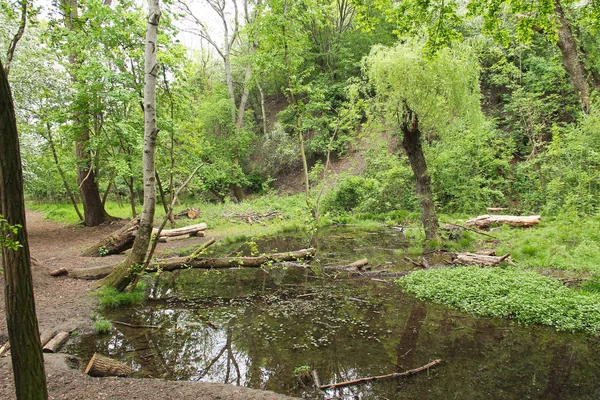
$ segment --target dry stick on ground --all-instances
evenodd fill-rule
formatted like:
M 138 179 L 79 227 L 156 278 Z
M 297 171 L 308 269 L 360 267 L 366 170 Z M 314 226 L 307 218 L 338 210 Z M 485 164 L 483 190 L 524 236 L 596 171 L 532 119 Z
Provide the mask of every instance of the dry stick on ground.
M 420 372 L 424 371 L 441 363 L 442 361 L 441 359 L 437 359 L 421 367 L 400 373 L 394 373 L 385 375 L 369 377 L 361 378 L 350 381 L 343 382 L 320 386 L 319 389 L 324 390 L 342 387 L 373 381 L 394 378 L 410 376 Z
M 472 228 L 467 226 L 464 226 L 452 223 L 448 223 L 445 225 L 449 225 L 463 229 L 469 230 L 482 235 L 495 239 L 497 239 L 496 237 L 488 234 L 477 229 Z

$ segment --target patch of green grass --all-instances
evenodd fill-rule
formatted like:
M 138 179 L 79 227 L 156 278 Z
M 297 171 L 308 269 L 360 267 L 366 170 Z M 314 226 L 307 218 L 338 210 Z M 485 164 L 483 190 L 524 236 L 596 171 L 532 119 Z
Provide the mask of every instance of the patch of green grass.
M 110 321 L 100 318 L 101 319 L 97 319 L 94 323 L 94 329 L 95 333 L 99 335 L 106 334 L 110 333 L 112 325 Z
M 600 330 L 600 295 L 566 287 L 560 282 L 552 278 L 541 276 L 537 272 L 521 270 L 515 267 L 499 268 L 457 267 L 415 272 L 399 280 L 399 285 L 406 291 L 414 294 L 420 299 L 433 301 L 479 315 L 513 319 L 523 324 L 541 324 L 555 327 L 560 330 L 596 333 Z
M 548 268 L 586 272 L 600 275 L 600 224 L 600 216 L 581 218 L 565 215 L 554 218 L 542 217 L 541 223 L 531 228 L 518 228 L 502 227 L 500 230 L 490 233 L 502 241 L 497 248 L 497 254 L 511 253 L 511 257 L 519 266 L 534 268 Z
M 137 286 L 133 291 L 125 292 L 121 292 L 111 287 L 105 286 L 92 294 L 99 298 L 99 308 L 103 310 L 110 309 L 114 309 L 125 306 L 142 304 L 146 298 L 146 286 L 145 282 L 139 282 Z

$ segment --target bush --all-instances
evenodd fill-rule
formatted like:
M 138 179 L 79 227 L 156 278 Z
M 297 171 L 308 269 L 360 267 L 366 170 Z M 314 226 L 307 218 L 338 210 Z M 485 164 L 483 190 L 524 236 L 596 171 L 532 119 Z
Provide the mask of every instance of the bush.
M 323 210 L 330 212 L 337 213 L 354 211 L 356 209 L 368 209 L 368 205 L 376 200 L 376 195 L 379 191 L 379 184 L 376 180 L 362 177 L 349 175 L 343 175 L 336 186 L 323 200 Z

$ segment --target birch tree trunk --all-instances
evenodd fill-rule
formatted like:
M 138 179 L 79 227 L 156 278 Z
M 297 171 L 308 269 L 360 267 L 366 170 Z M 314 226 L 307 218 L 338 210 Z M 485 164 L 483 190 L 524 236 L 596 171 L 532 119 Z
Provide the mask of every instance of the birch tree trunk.
M 2 237 L 21 244 L 15 248 L 4 246 L 0 243 L 4 276 L 5 307 L 16 393 L 16 399 L 38 399 L 43 400 L 48 399 L 42 351 L 39 336 L 39 330 L 36 316 L 30 262 L 30 256 L 26 231 L 22 173 L 18 135 L 11 92 L 3 66 L 0 61 L 0 187 L 2 191 L 0 202 L 7 223 L 12 226 L 21 225 L 15 234 L 9 231 L 0 231 Z
M 130 254 L 109 276 L 104 279 L 103 283 L 122 291 L 129 285 L 144 263 L 151 237 L 156 203 L 155 151 L 158 131 L 156 120 L 156 84 L 159 67 L 156 60 L 158 26 L 160 19 L 160 5 L 159 0 L 148 0 L 148 13 L 145 54 L 144 119 L 145 117 L 143 160 L 144 199 L 139 228 Z

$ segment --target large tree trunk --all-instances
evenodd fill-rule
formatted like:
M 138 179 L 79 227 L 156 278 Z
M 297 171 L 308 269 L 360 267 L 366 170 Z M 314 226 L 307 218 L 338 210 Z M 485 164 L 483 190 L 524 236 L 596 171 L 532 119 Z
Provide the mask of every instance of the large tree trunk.
M 103 282 L 108 285 L 122 291 L 130 284 L 136 273 L 136 267 L 143 265 L 151 238 L 156 204 L 155 151 L 158 132 L 156 118 L 156 81 L 159 67 L 156 60 L 156 47 L 160 14 L 160 7 L 159 0 L 148 0 L 148 13 L 145 54 L 144 121 L 145 119 L 143 161 L 144 201 L 139 226 L 131 253 Z
M 76 146 L 77 168 L 78 181 L 84 212 L 84 224 L 87 226 L 96 226 L 112 219 L 105 211 L 101 200 L 91 155 L 87 147 L 90 140 L 90 136 L 88 122 L 84 113 L 78 112 L 75 118 L 75 120 L 80 130 L 75 141 Z M 65 24 L 69 30 L 79 29 L 75 26 L 75 21 L 78 17 L 77 0 L 62 0 L 61 3 L 65 17 Z M 78 62 L 77 55 L 74 51 L 69 57 L 69 62 L 75 70 L 79 67 Z M 75 73 L 71 73 L 71 79 L 75 84 L 78 79 Z
M 35 310 L 29 251 L 25 217 L 22 173 L 17 129 L 12 98 L 7 78 L 0 61 L 0 186 L 2 193 L 0 202 L 4 217 L 10 226 L 20 225 L 16 234 L 2 231 L 3 240 L 7 239 L 20 244 L 14 248 L 1 244 L 4 277 L 5 307 L 17 399 L 48 399 L 39 330 Z
M 416 194 L 421 206 L 421 218 L 425 230 L 426 240 L 432 240 L 438 238 L 439 222 L 435 211 L 435 207 L 431 190 L 431 179 L 427 170 L 427 166 L 422 147 L 422 141 L 421 134 L 418 123 L 418 116 L 405 104 L 403 121 L 401 125 L 401 129 L 403 134 L 402 146 L 406 153 L 415 176 L 416 184 Z
M 577 43 L 568 22 L 565 17 L 563 9 L 560 0 L 556 0 L 554 10 L 559 22 L 558 39 L 557 44 L 562 54 L 563 64 L 579 96 L 584 112 L 589 114 L 590 108 L 590 87 L 587 79 L 587 75 L 585 67 L 579 57 Z

